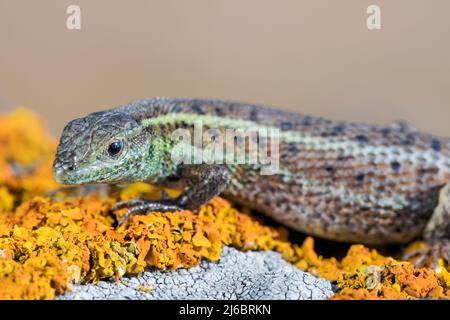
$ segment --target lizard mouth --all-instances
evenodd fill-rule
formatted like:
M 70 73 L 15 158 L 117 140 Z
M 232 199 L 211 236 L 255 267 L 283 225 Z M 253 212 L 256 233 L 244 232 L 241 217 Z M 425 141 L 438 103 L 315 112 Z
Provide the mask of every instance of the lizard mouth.
M 83 179 L 80 176 L 79 172 L 80 170 L 72 163 L 63 162 L 55 160 L 53 166 L 52 174 L 55 181 L 60 184 L 72 185 L 76 185 L 84 183 Z
M 84 166 L 80 164 L 76 166 L 72 164 L 63 163 L 54 161 L 52 173 L 55 181 L 60 184 L 69 185 L 98 184 L 107 183 L 114 183 L 123 182 L 118 175 L 120 176 L 121 168 L 108 168 L 107 173 L 101 171 L 101 166 L 100 168 L 94 165 L 88 166 Z

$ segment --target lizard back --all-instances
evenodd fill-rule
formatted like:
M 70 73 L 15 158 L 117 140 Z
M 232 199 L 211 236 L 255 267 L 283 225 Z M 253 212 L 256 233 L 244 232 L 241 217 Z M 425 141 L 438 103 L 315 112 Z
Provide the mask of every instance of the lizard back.
M 334 240 L 380 244 L 408 241 L 421 233 L 437 202 L 439 188 L 450 179 L 450 140 L 421 132 L 403 123 L 393 123 L 386 126 L 335 121 L 318 117 L 306 116 L 273 108 L 243 103 L 215 100 L 178 98 L 156 98 L 134 102 L 112 110 L 132 116 L 140 125 L 168 131 L 181 127 L 191 128 L 195 121 L 201 120 L 207 128 L 223 129 L 228 128 L 275 128 L 280 130 L 279 141 L 279 173 L 271 175 L 260 175 L 252 165 L 228 165 L 233 178 L 225 193 L 228 197 L 262 212 L 276 220 L 299 231 Z

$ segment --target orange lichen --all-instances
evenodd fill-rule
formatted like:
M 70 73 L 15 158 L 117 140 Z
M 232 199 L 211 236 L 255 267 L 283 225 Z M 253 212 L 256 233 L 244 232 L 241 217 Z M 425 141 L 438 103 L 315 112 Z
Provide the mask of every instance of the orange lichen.
M 60 190 L 49 197 L 47 192 L 59 188 L 51 176 L 51 164 L 56 141 L 48 137 L 40 121 L 28 111 L 20 110 L 0 118 L 0 299 L 49 299 L 70 289 L 71 283 L 94 282 L 104 278 L 120 278 L 126 274 L 138 273 L 150 266 L 160 269 L 186 268 L 197 265 L 202 259 L 219 260 L 222 244 L 229 245 L 244 250 L 273 250 L 281 253 L 284 258 L 301 269 L 334 282 L 342 289 L 332 299 L 370 299 L 441 298 L 450 296 L 450 273 L 441 259 L 437 270 L 425 269 L 415 269 L 407 262 L 399 262 L 360 245 L 353 245 L 343 259 L 324 258 L 315 252 L 313 238 L 309 237 L 300 245 L 289 243 L 286 229 L 270 227 L 250 214 L 241 212 L 232 207 L 228 201 L 218 197 L 202 207 L 197 213 L 186 211 L 133 216 L 122 226 L 116 228 L 114 223 L 124 210 L 111 214 L 110 209 L 115 202 L 136 197 L 156 199 L 162 196 L 160 190 L 147 184 L 137 183 L 124 188 L 108 188 L 102 193 L 71 197 L 70 191 Z M 165 190 L 172 198 L 178 194 L 178 190 Z M 138 289 L 147 292 L 152 288 L 143 287 Z
M 43 194 L 57 186 L 51 176 L 51 164 L 56 146 L 56 142 L 47 134 L 44 126 L 40 120 L 32 113 L 24 109 L 19 109 L 4 116 L 0 116 L 0 212 L 11 209 L 11 203 L 18 204 L 31 198 L 37 194 Z
M 202 258 L 217 260 L 220 256 L 221 246 L 224 240 L 254 249 L 272 249 L 279 240 L 275 240 L 277 233 L 267 227 L 260 225 L 251 226 L 264 240 L 260 243 L 251 232 L 246 231 L 247 236 L 239 232 L 241 220 L 247 220 L 242 214 L 233 209 L 227 201 L 217 198 L 201 208 L 198 214 L 187 211 L 171 213 L 161 213 L 157 212 L 147 215 L 132 216 L 124 225 L 118 228 L 113 228 L 114 220 L 108 211 L 115 199 L 102 199 L 92 196 L 87 196 L 80 198 L 70 198 L 63 201 L 57 201 L 42 197 L 37 197 L 17 207 L 15 211 L 2 214 L 0 218 L 0 251 L 5 262 L 27 266 L 39 287 L 49 288 L 50 283 L 54 286 L 55 292 L 49 290 L 33 291 L 33 296 L 18 290 L 15 298 L 52 298 L 54 293 L 63 291 L 68 288 L 71 282 L 95 282 L 103 278 L 113 277 L 118 279 L 125 274 L 142 272 L 145 267 L 151 266 L 161 269 L 187 268 L 198 264 Z M 5 268 L 0 279 L 0 298 L 11 297 L 10 285 L 20 280 L 21 273 L 14 272 L 15 268 Z
M 32 113 L 26 109 L 18 109 L 8 114 L 0 117 L 0 144 L 2 147 L 0 150 L 1 154 L 0 159 L 7 161 L 11 161 L 18 165 L 35 165 L 37 161 L 44 160 L 53 154 L 55 145 L 55 141 L 48 135 L 42 122 Z
M 421 268 L 415 269 L 410 262 L 400 261 L 379 254 L 376 250 L 370 249 L 362 245 L 352 245 L 344 258 L 340 261 L 332 257 L 327 259 L 320 256 L 314 251 L 314 238 L 308 237 L 301 246 L 294 245 L 295 255 L 293 263 L 299 268 L 337 283 L 338 287 L 342 290 L 332 297 L 332 299 L 400 299 L 423 298 L 450 298 L 450 291 L 448 271 L 440 259 L 440 269 L 436 272 L 427 268 Z
M 338 280 L 338 286 L 343 289 L 332 298 L 334 299 L 400 299 L 423 298 L 450 298 L 450 288 L 441 282 L 436 274 L 433 270 L 425 268 L 414 269 L 411 263 L 392 260 L 388 263 L 383 265 L 378 265 L 360 266 L 353 272 L 347 273 L 343 273 Z

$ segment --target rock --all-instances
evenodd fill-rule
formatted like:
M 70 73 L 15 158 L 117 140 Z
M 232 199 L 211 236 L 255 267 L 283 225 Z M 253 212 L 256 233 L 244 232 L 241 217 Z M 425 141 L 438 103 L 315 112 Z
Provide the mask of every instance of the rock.
M 181 299 L 325 299 L 333 294 L 332 286 L 329 281 L 317 278 L 310 274 L 302 271 L 283 260 L 279 254 L 274 252 L 241 252 L 231 247 L 223 247 L 221 259 L 217 262 L 203 261 L 199 266 L 188 269 L 183 269 L 167 272 L 156 270 L 148 270 L 136 276 L 126 277 L 117 282 L 101 281 L 97 284 L 79 285 L 74 285 L 72 291 L 56 298 L 59 299 Z

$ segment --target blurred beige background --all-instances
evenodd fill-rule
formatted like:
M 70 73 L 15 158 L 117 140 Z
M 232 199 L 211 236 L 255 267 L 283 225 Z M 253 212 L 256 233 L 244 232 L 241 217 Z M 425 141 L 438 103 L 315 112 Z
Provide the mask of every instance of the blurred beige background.
M 133 1 L 111 0 L 27 0 L 0 0 L 0 113 L 22 104 L 45 116 L 53 133 L 58 134 L 67 121 L 92 111 L 111 107 L 140 98 L 155 96 L 180 96 L 222 98 L 269 104 L 304 113 L 340 119 L 382 123 L 402 118 L 420 128 L 437 134 L 450 135 L 450 0 L 343 0 L 339 1 L 263 0 L 137 0 Z M 66 29 L 66 7 L 74 3 L 81 7 L 82 28 L 79 32 Z M 371 4 L 381 5 L 382 30 L 369 31 L 366 26 L 366 7 Z

